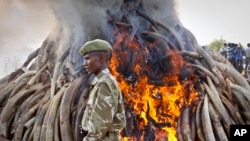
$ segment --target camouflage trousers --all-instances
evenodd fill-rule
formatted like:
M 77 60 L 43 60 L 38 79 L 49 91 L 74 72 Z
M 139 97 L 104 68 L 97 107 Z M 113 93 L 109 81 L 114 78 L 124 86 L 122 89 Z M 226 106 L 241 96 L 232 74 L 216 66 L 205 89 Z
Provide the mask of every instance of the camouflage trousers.
M 95 137 L 88 136 L 83 139 L 83 141 L 120 141 L 121 140 L 118 132 L 107 132 L 107 133 L 104 137 L 103 139 L 98 139 Z
M 104 141 L 120 141 L 119 133 L 117 132 L 108 132 L 104 138 Z

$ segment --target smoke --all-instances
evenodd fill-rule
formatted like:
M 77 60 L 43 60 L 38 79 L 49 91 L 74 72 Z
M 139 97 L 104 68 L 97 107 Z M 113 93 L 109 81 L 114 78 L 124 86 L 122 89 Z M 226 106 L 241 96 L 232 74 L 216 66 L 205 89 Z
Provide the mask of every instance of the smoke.
M 1 66 L 7 66 L 0 69 L 0 78 L 15 69 L 20 67 L 22 63 L 32 51 L 39 47 L 51 31 L 60 31 L 53 34 L 56 38 L 59 38 L 59 49 L 57 52 L 58 56 L 57 60 L 68 48 L 71 48 L 70 60 L 78 67 L 82 65 L 82 59 L 79 55 L 79 48 L 87 41 L 94 38 L 104 37 L 111 42 L 112 39 L 107 37 L 113 37 L 114 29 L 108 25 L 107 15 L 107 11 L 121 19 L 120 7 L 121 9 L 122 2 L 127 1 L 133 2 L 135 0 L 58 0 L 35 0 L 37 1 L 29 0 L 0 0 L 0 16 L 1 20 L 0 27 L 0 54 Z M 181 24 L 178 18 L 176 0 L 142 0 L 143 3 L 148 14 L 153 18 L 167 24 L 169 27 L 174 29 L 176 26 Z M 131 17 L 131 22 L 136 27 L 140 27 L 138 20 L 134 17 Z M 62 30 L 56 30 L 62 26 Z M 4 65 L 7 63 L 12 65 Z M 19 59 L 12 59 L 17 58 Z
M 144 9 L 148 9 L 151 11 L 148 13 L 152 13 L 152 18 L 162 22 L 163 23 L 165 23 L 168 27 L 173 28 L 177 25 L 175 24 L 180 24 L 180 22 L 178 16 L 178 4 L 177 0 L 149 0 L 147 1 L 145 0 L 143 1 L 146 8 Z
M 151 0 L 147 1 L 145 0 L 143 1 L 147 10 L 148 9 L 151 11 L 148 13 L 153 13 L 151 16 L 152 18 L 161 22 L 165 24 L 169 29 L 178 39 L 184 50 L 191 51 L 195 51 L 198 45 L 198 44 L 195 37 L 194 36 L 189 30 L 184 27 L 179 18 L 178 7 L 179 9 L 179 4 L 178 0 Z
M 41 0 L 36 0 L 35 2 L 31 0 L 0 0 L 0 20 L 1 18 L 0 27 L 0 66 L 2 66 L 0 69 L 0 78 L 9 74 L 14 71 L 21 66 L 26 59 L 30 53 L 40 46 L 51 30 L 55 25 L 55 20 L 51 10 L 46 3 Z
M 0 0 L 0 20 L 1 18 L 0 27 L 0 65 L 4 67 L 0 67 L 0 78 L 9 74 L 21 66 L 31 52 L 40 47 L 42 43 L 51 32 L 52 31 L 59 31 L 58 28 L 63 27 L 63 29 L 60 33 L 56 32 L 50 36 L 60 36 L 59 46 L 60 50 L 56 53 L 61 54 L 70 47 L 75 46 L 80 47 L 85 41 L 97 36 L 100 34 L 100 28 L 97 28 L 104 23 L 105 28 L 104 20 L 106 20 L 105 14 L 106 10 L 115 4 L 117 4 L 117 0 L 109 0 L 105 1 L 99 0 L 50 0 L 45 1 L 41 0 L 31 1 L 33 0 Z M 74 61 L 75 55 L 79 55 L 78 50 L 73 47 L 76 50 L 71 51 L 72 60 Z
M 70 56 L 70 61 L 74 62 L 76 69 L 82 65 L 82 58 L 79 54 L 79 48 L 87 41 L 94 38 L 100 38 L 100 34 L 105 32 L 101 30 L 110 31 L 105 33 L 106 35 L 113 34 L 111 29 L 108 29 L 107 23 L 106 10 L 112 7 L 118 7 L 113 5 L 119 4 L 119 0 L 89 0 L 55 0 L 48 2 L 53 10 L 55 16 L 63 28 L 61 34 L 60 32 L 59 50 L 57 50 L 58 60 L 67 49 L 71 47 Z
M 108 23 L 107 11 L 121 19 L 120 9 L 122 4 L 125 0 L 82 0 L 53 0 L 49 2 L 51 6 L 56 17 L 63 26 L 63 30 L 60 38 L 60 42 L 59 49 L 56 53 L 60 55 L 64 53 L 70 46 L 71 48 L 70 61 L 74 62 L 76 68 L 80 67 L 82 61 L 79 55 L 79 49 L 83 43 L 89 40 L 94 38 L 98 38 L 102 37 L 111 42 L 114 32 L 112 27 Z M 153 13 L 153 17 L 156 19 L 168 24 L 171 28 L 175 26 L 179 21 L 177 16 L 176 9 L 175 0 L 143 0 L 143 4 L 145 5 L 145 9 L 150 9 L 149 13 Z M 131 17 L 131 22 L 136 28 L 141 26 L 137 24 L 141 24 L 136 17 Z M 134 0 L 126 0 L 132 2 L 133 4 Z

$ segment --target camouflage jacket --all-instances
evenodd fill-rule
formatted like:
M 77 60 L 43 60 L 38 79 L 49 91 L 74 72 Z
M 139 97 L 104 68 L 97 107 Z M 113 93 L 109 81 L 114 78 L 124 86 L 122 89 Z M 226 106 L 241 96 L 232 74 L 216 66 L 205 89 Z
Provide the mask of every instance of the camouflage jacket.
M 120 89 L 115 79 L 110 73 L 108 69 L 105 69 L 100 73 L 93 79 L 91 83 L 93 87 L 92 88 L 89 94 L 89 97 L 86 108 L 84 112 L 82 122 L 82 126 L 85 131 L 88 131 L 88 135 L 83 139 L 85 140 L 89 140 L 93 141 L 104 140 L 105 137 L 108 132 L 120 131 L 121 129 L 125 127 L 126 122 L 125 121 L 125 113 L 123 104 L 123 100 Z

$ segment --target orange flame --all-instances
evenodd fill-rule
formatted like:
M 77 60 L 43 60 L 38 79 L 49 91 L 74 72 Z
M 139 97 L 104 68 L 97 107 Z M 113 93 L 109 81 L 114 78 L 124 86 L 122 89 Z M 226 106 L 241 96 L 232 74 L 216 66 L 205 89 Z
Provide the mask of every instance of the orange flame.
M 140 129 L 149 124 L 149 117 L 151 117 L 155 122 L 160 123 L 164 123 L 167 125 L 161 128 L 157 127 L 153 127 L 154 132 L 155 140 L 163 140 L 164 138 L 168 138 L 168 140 L 175 141 L 177 140 L 176 134 L 177 120 L 180 114 L 182 106 L 189 104 L 197 98 L 198 92 L 191 88 L 187 91 L 186 85 L 191 82 L 180 82 L 179 77 L 180 67 L 184 62 L 181 56 L 173 55 L 171 57 L 172 65 L 172 73 L 168 73 L 164 74 L 163 80 L 160 80 L 165 83 L 160 86 L 152 84 L 149 79 L 144 70 L 148 71 L 152 70 L 154 66 L 150 66 L 145 59 L 148 54 L 148 50 L 135 40 L 130 38 L 129 34 L 126 32 L 117 32 L 116 36 L 116 40 L 113 46 L 114 48 L 114 53 L 112 59 L 110 63 L 111 71 L 115 77 L 116 77 L 122 92 L 125 101 L 125 105 L 130 105 L 131 107 L 142 120 L 143 121 L 138 122 Z M 136 141 L 135 137 L 122 137 L 122 141 Z M 133 79 L 131 73 L 134 73 L 134 76 L 137 76 L 136 80 L 129 83 L 127 79 Z M 128 73 L 129 78 L 125 78 L 124 74 L 122 74 L 118 71 L 122 71 Z M 149 44 L 150 47 L 156 47 L 155 44 Z M 189 93 L 189 97 L 187 100 L 186 94 Z M 169 52 L 165 54 L 172 54 L 175 52 Z M 139 140 L 144 140 L 142 136 Z M 129 67 L 132 70 L 128 70 Z

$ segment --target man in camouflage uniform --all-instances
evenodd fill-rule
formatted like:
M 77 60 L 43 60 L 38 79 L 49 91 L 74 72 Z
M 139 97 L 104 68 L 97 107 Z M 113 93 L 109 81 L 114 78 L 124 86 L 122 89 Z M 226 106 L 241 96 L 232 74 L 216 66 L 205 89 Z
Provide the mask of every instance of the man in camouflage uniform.
M 121 92 L 119 87 L 114 77 L 110 73 L 108 67 L 108 62 L 111 58 L 111 54 L 112 48 L 110 44 L 106 41 L 98 39 L 87 42 L 84 44 L 80 50 L 80 54 L 84 56 L 84 66 L 86 70 L 89 74 L 93 74 L 95 76 L 91 83 L 92 87 L 89 94 L 89 97 L 86 108 L 83 115 L 82 124 L 83 129 L 89 133 L 84 137 L 83 141 L 120 141 L 119 134 L 120 130 L 125 127 L 125 114 Z

